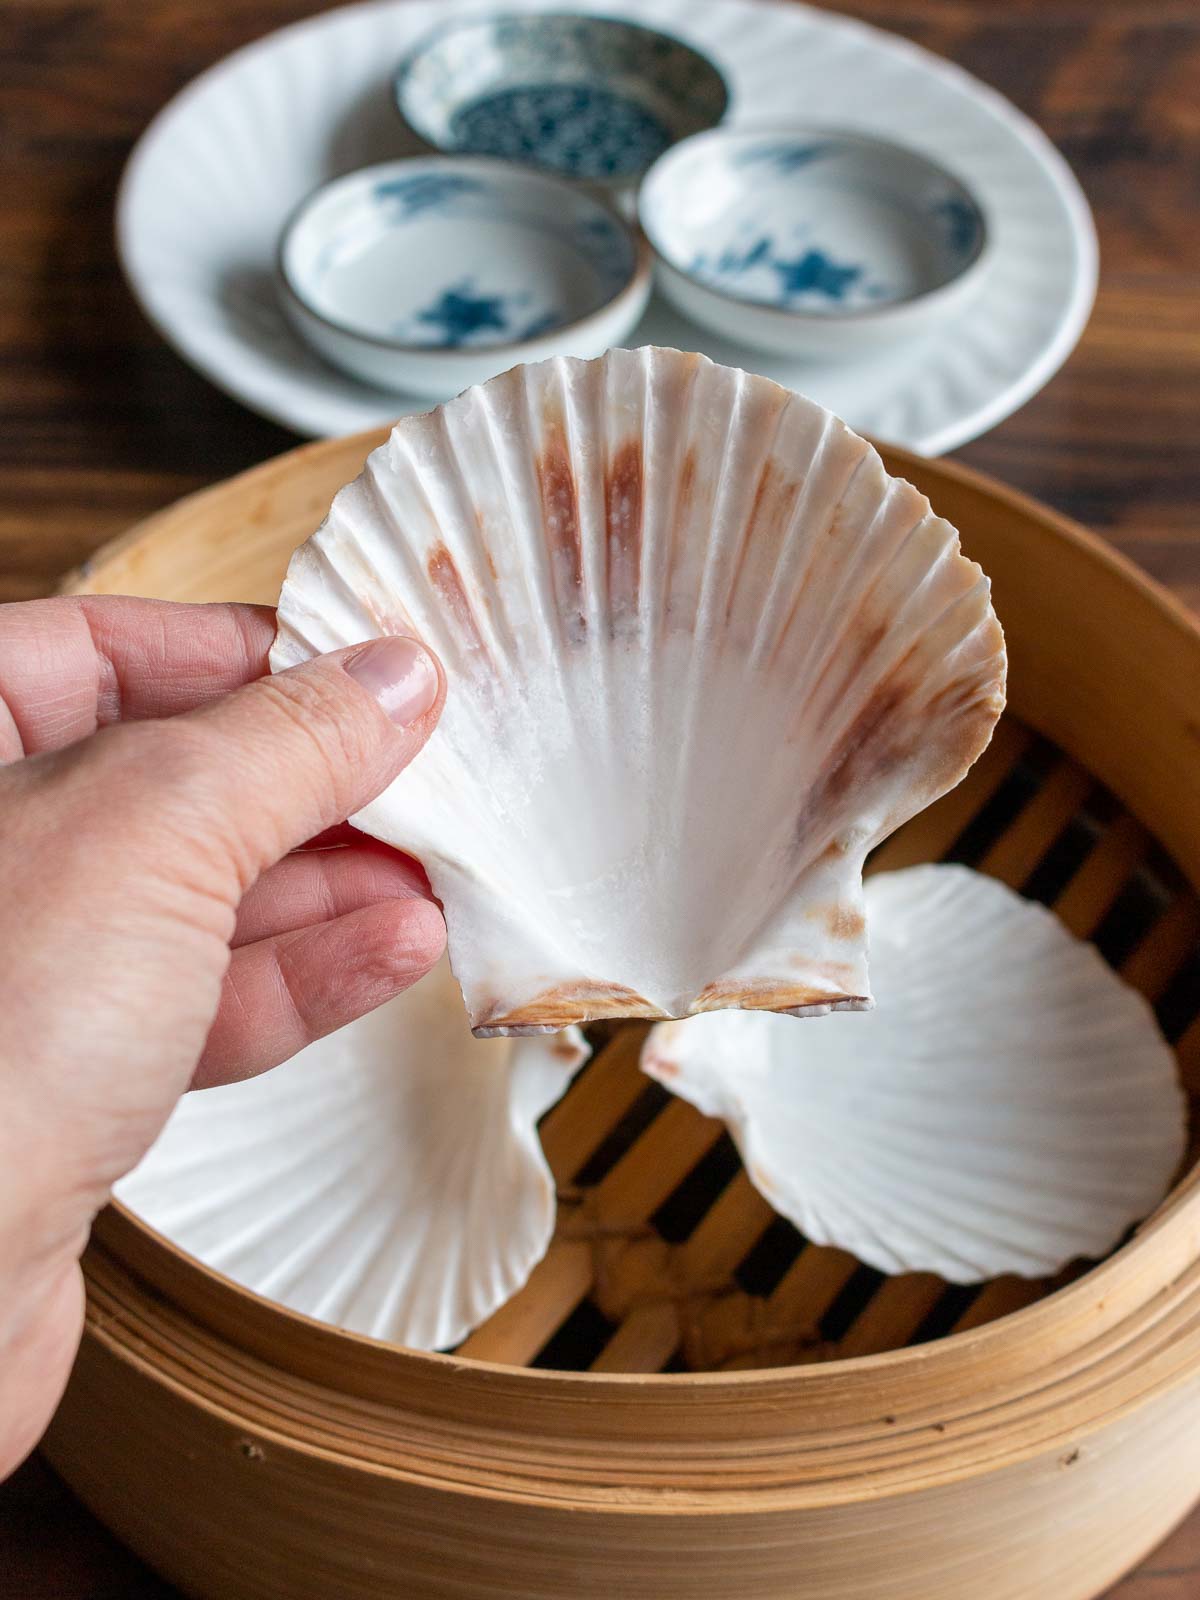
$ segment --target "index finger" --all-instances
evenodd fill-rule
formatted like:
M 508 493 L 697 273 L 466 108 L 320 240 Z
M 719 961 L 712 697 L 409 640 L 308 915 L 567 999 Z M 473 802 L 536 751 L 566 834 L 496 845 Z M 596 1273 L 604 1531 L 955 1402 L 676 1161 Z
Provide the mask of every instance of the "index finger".
M 265 674 L 276 627 L 271 607 L 236 604 L 184 604 L 126 597 L 84 596 L 0 605 L 0 761 L 63 747 L 113 722 L 167 716 L 192 709 Z

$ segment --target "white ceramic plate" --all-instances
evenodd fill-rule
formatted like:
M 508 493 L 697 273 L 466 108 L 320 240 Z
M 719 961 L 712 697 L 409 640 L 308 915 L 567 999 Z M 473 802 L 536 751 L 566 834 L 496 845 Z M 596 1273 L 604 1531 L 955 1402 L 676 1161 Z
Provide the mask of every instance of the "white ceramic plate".
M 637 0 L 636 20 L 678 34 L 712 55 L 731 82 L 733 121 L 750 122 L 795 117 L 892 136 L 940 160 L 973 188 L 987 210 L 996 250 L 986 286 L 963 317 L 923 339 L 840 365 L 803 365 L 746 351 L 698 328 L 656 299 L 629 341 L 700 349 L 717 360 L 766 373 L 810 395 L 860 430 L 932 455 L 953 448 L 993 426 L 1036 392 L 1060 366 L 1078 339 L 1093 301 L 1097 264 L 1095 235 L 1087 204 L 1072 174 L 1048 140 L 1004 99 L 948 62 L 858 22 L 776 0 Z M 329 12 L 270 35 L 220 62 L 182 91 L 154 120 L 129 160 L 118 201 L 118 247 L 134 293 L 165 338 L 210 380 L 255 410 L 303 434 L 340 434 L 376 425 L 430 404 L 369 389 L 327 367 L 300 343 L 279 310 L 272 274 L 277 233 L 296 201 L 325 179 L 409 149 L 390 96 L 393 68 L 424 30 L 455 13 L 482 9 L 476 0 L 381 0 Z M 561 9 L 562 0 L 504 0 L 508 9 Z M 574 8 L 614 14 L 613 0 L 573 0 Z

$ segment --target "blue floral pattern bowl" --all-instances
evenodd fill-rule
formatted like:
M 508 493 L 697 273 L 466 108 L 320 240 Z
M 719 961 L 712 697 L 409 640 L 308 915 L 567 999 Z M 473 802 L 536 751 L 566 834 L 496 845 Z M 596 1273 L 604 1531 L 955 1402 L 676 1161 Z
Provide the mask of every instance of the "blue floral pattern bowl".
M 621 187 L 635 182 L 664 151 L 681 139 L 719 124 L 730 99 L 722 74 L 707 56 L 678 39 L 626 20 L 566 13 L 530 13 L 462 18 L 432 31 L 407 57 L 395 77 L 395 102 L 411 130 L 430 147 L 443 151 L 487 155 L 531 164 L 570 178 Z
M 856 133 L 794 126 L 774 129 L 723 128 L 686 140 L 657 160 L 639 192 L 639 220 L 657 256 L 659 281 L 666 296 L 698 323 L 758 349 L 838 359 L 926 329 L 958 313 L 980 286 L 989 235 L 983 211 L 969 189 L 940 164 L 904 146 Z
M 627 224 L 596 196 L 562 180 L 496 160 L 435 158 L 405 159 L 365 168 L 327 184 L 302 204 L 284 228 L 277 257 L 283 307 L 298 332 L 330 363 L 378 387 L 443 398 L 519 362 L 561 353 L 591 357 L 622 341 L 640 317 L 650 291 L 649 252 Z

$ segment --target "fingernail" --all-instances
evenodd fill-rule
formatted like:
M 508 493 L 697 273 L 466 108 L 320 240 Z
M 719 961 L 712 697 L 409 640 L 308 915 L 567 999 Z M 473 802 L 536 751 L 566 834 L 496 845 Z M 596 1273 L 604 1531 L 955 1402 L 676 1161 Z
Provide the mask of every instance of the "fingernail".
M 417 720 L 434 705 L 439 687 L 438 671 L 429 653 L 411 637 L 396 636 L 377 640 L 367 644 L 344 662 L 344 669 L 376 699 L 393 723 L 404 727 Z

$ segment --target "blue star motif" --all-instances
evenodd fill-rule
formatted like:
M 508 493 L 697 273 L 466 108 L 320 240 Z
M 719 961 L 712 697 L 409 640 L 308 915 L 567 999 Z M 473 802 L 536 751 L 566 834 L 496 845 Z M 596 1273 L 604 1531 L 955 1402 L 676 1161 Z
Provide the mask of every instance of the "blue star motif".
M 979 232 L 979 222 L 977 213 L 968 203 L 956 197 L 947 197 L 932 207 L 933 213 L 942 219 L 945 226 L 949 245 L 952 250 L 964 256 L 975 250 Z
M 862 276 L 863 268 L 855 266 L 838 266 L 821 251 L 811 249 L 792 261 L 778 260 L 771 263 L 780 280 L 782 289 L 787 297 L 812 291 L 839 301 L 844 299 L 848 288 Z
M 471 283 L 465 282 L 444 292 L 439 300 L 425 310 L 417 313 L 416 321 L 442 329 L 446 345 L 460 345 L 477 332 L 483 330 L 505 331 L 507 325 L 503 310 L 504 298 L 499 296 L 484 296 L 471 293 Z

